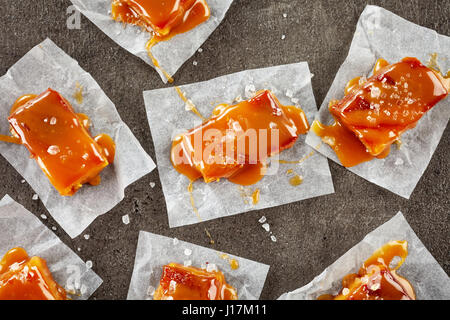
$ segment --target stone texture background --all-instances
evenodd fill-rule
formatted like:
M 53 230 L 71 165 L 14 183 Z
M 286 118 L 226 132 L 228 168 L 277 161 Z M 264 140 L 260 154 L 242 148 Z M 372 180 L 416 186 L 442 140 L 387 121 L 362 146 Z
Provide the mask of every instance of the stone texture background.
M 401 210 L 419 237 L 446 271 L 450 271 L 449 219 L 450 203 L 448 192 L 450 188 L 448 149 L 450 145 L 450 131 L 446 130 L 434 157 L 410 200 L 405 200 L 358 177 L 330 161 L 336 194 L 274 208 L 207 222 L 203 224 L 173 229 L 168 228 L 166 209 L 157 169 L 126 190 L 126 198 L 110 212 L 96 220 L 86 231 L 91 236 L 88 241 L 81 236 L 72 240 L 59 227 L 56 234 L 73 249 L 81 248 L 80 257 L 94 262 L 93 268 L 105 282 L 94 295 L 93 299 L 125 299 L 127 294 L 139 229 L 177 238 L 208 247 L 208 239 L 204 233 L 204 227 L 208 228 L 216 241 L 215 249 L 269 264 L 271 268 L 261 299 L 276 299 L 284 292 L 304 285 L 359 241 L 369 232 Z M 312 72 L 315 98 L 320 105 L 340 65 L 346 57 L 358 18 L 368 1 L 308 0 L 235 0 L 224 21 L 202 47 L 204 52 L 198 53 L 183 66 L 175 76 L 176 84 L 192 83 L 247 69 L 304 61 L 308 61 Z M 49 37 L 93 76 L 115 104 L 123 120 L 128 124 L 147 152 L 155 159 L 153 145 L 145 115 L 142 91 L 164 86 L 156 72 L 142 61 L 119 47 L 83 16 L 80 30 L 68 30 L 66 26 L 68 0 L 0 0 L 2 10 L 0 22 L 0 74 L 2 74 L 36 44 Z M 434 29 L 441 34 L 450 35 L 449 22 L 450 2 L 446 0 L 395 0 L 385 1 L 371 0 L 370 4 L 377 4 L 417 24 Z M 47 214 L 49 219 L 43 222 L 50 227 L 56 225 L 40 202 L 32 200 L 33 190 L 25 183 L 20 183 L 22 177 L 0 156 L 0 197 L 7 193 L 36 215 Z M 279 242 L 273 243 L 257 221 L 262 215 L 266 216 Z M 125 226 L 121 220 L 124 214 L 130 214 L 131 223 Z M 149 186 L 151 182 L 157 183 L 153 189 Z

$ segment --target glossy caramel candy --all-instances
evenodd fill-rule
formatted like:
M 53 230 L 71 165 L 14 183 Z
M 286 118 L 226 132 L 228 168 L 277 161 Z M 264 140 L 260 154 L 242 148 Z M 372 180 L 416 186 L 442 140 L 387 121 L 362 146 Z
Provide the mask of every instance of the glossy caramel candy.
M 186 267 L 175 263 L 171 263 L 163 267 L 163 274 L 158 287 L 154 294 L 154 300 L 237 300 L 237 293 L 235 289 L 226 283 L 223 273 L 219 271 L 208 271 L 192 267 Z
M 24 249 L 20 248 L 16 248 L 7 252 L 0 262 L 0 300 L 65 300 L 67 299 L 65 290 L 54 281 L 45 261 L 41 258 L 37 257 L 29 257 Z
M 363 265 L 360 269 L 357 274 L 350 274 L 345 277 L 342 282 L 343 288 L 337 296 L 325 295 L 319 297 L 319 300 L 415 300 L 415 294 L 412 285 L 404 278 L 398 275 L 396 271 L 404 262 L 408 254 L 406 241 L 391 241 L 376 251 Z M 401 258 L 400 262 L 392 269 L 390 265 L 395 257 Z
M 71 196 L 85 183 L 99 184 L 98 175 L 109 163 L 103 148 L 91 137 L 85 126 L 87 121 L 75 113 L 71 105 L 56 91 L 49 89 L 37 97 L 23 101 L 19 99 L 19 103 L 15 105 L 12 113 L 8 119 L 14 133 L 26 147 L 59 193 L 64 196 Z
M 219 105 L 214 109 L 212 117 L 199 126 L 187 132 L 176 137 L 173 142 L 171 154 L 172 163 L 177 171 L 185 175 L 192 181 L 202 177 L 207 183 L 224 178 L 241 185 L 251 185 L 260 180 L 264 175 L 267 158 L 293 146 L 300 134 L 305 134 L 309 127 L 306 117 L 301 109 L 293 106 L 283 106 L 269 90 L 258 92 L 252 99 L 233 105 Z
M 112 16 L 115 20 L 137 25 L 154 32 L 159 41 L 166 40 L 176 34 L 187 32 L 208 19 L 210 15 L 210 10 L 205 0 L 114 0 L 112 6 Z
M 375 68 L 373 76 L 366 80 L 359 78 L 352 80 L 346 88 L 346 96 L 340 101 L 331 101 L 329 110 L 337 122 L 331 126 L 325 126 L 317 122 L 314 123 L 312 129 L 317 134 L 328 144 L 333 148 L 344 166 L 350 167 L 377 157 L 382 158 L 389 154 L 391 144 L 398 140 L 405 131 L 414 128 L 423 115 L 448 95 L 449 83 L 437 72 L 425 66 L 415 58 L 405 58 L 400 62 L 390 65 L 380 58 Z

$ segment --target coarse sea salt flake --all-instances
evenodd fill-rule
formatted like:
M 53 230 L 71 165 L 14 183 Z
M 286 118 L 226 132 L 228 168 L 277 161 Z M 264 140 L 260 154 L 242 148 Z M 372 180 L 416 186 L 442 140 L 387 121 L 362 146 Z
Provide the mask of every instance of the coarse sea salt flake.
M 268 232 L 270 231 L 270 225 L 267 223 L 265 223 L 261 226 Z
M 86 267 L 89 269 L 91 269 L 93 265 L 93 262 L 91 260 L 87 260 L 89 261 L 86 261 Z
M 265 216 L 262 216 L 259 220 L 260 223 L 265 223 L 267 220 Z
M 184 250 L 184 254 L 187 256 L 190 256 L 192 254 L 192 250 L 187 248 Z
M 32 201 L 33 200 L 35 201 L 39 199 L 38 195 L 36 194 L 35 193 L 32 197 Z
M 128 225 L 130 223 L 130 219 L 128 214 L 127 214 L 123 216 L 122 217 L 122 222 L 126 225 Z

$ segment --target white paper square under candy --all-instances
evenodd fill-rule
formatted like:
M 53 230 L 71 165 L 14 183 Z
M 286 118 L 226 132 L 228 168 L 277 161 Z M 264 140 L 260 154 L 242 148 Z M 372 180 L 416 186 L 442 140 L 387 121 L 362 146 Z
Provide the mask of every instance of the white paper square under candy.
M 404 57 L 416 57 L 426 65 L 432 53 L 437 53 L 440 67 L 445 73 L 450 67 L 450 38 L 439 34 L 432 30 L 414 24 L 382 8 L 374 6 L 367 6 L 359 20 L 348 56 L 338 72 L 316 118 L 325 124 L 333 124 L 333 118 L 328 109 L 329 101 L 335 99 L 341 99 L 344 95 L 344 89 L 348 81 L 358 76 L 369 76 L 378 58 L 383 58 L 392 63 L 400 61 Z M 409 198 L 427 167 L 447 125 L 450 115 L 450 99 L 448 98 L 437 105 L 420 120 L 417 127 L 403 134 L 401 138 L 402 144 L 399 150 L 394 145 L 389 156 L 384 159 L 376 159 L 348 169 L 371 182 L 405 198 Z M 317 150 L 335 162 L 340 163 L 334 151 L 327 145 L 323 145 Z M 310 131 L 305 142 L 315 148 L 320 144 L 320 138 L 314 133 Z
M 235 259 L 239 264 L 239 269 L 232 270 L 228 261 L 221 258 L 222 252 L 185 242 L 180 240 L 141 231 L 139 236 L 133 273 L 127 299 L 130 300 L 137 300 L 152 299 L 154 290 L 158 287 L 162 274 L 163 266 L 172 263 L 186 264 L 199 268 L 214 264 L 224 275 L 227 282 L 237 290 L 239 300 L 258 300 L 261 293 L 269 270 L 269 266 L 264 264 L 238 257 L 229 255 L 229 259 Z
M 160 42 L 152 48 L 152 53 L 159 63 L 162 69 L 166 71 L 172 77 L 182 65 L 195 53 L 222 21 L 233 0 L 208 0 L 207 2 L 211 10 L 211 15 L 208 21 L 185 33 L 177 35 L 168 41 Z M 122 47 L 131 53 L 137 56 L 156 69 L 165 83 L 167 79 L 159 68 L 155 68 L 150 58 L 146 49 L 146 43 L 151 37 L 150 33 L 144 31 L 139 27 L 131 25 L 125 25 L 116 21 L 111 18 L 111 0 L 71 0 L 78 10 L 81 12 L 115 42 Z
M 121 119 L 113 103 L 106 95 L 91 75 L 82 69 L 75 60 L 70 57 L 48 39 L 32 49 L 13 66 L 0 79 L 0 134 L 10 135 L 7 119 L 11 108 L 15 100 L 22 95 L 31 93 L 40 94 L 48 88 L 58 91 L 70 102 L 77 113 L 84 113 L 90 117 L 92 124 L 91 131 L 93 135 L 105 133 L 111 136 L 116 144 L 116 155 L 114 163 L 101 172 L 101 185 L 93 187 L 85 184 L 73 197 L 63 197 L 56 191 L 38 165 L 35 160 L 31 159 L 29 151 L 23 146 L 0 142 L 0 152 L 18 172 L 22 175 L 35 191 L 49 212 L 65 231 L 73 238 L 77 236 L 99 216 L 109 211 L 124 198 L 124 191 L 127 186 L 153 170 L 155 165 L 151 158 L 143 149 L 128 127 Z M 80 84 L 83 88 L 83 102 L 79 104 L 73 95 Z
M 307 157 L 301 164 L 279 164 L 279 168 L 275 175 L 267 175 L 250 189 L 260 189 L 260 201 L 254 206 L 251 200 L 245 203 L 240 187 L 223 179 L 219 182 L 205 184 L 202 179 L 195 182 L 193 194 L 196 206 L 202 221 L 223 217 L 259 209 L 273 207 L 302 200 L 332 193 L 334 189 L 327 159 L 315 151 L 311 156 L 313 149 L 304 143 L 306 137 L 302 135 L 291 149 L 285 150 L 279 155 L 280 159 L 294 161 Z M 208 117 L 216 105 L 222 103 L 232 104 L 236 97 L 251 98 L 257 90 L 270 89 L 284 105 L 299 104 L 306 114 L 307 118 L 312 121 L 317 109 L 311 85 L 311 74 L 306 62 L 245 71 L 220 77 L 208 81 L 181 86 L 181 90 L 194 103 L 201 114 Z M 172 137 L 177 134 L 199 125 L 199 118 L 191 112 L 185 110 L 185 105 L 173 87 L 144 92 L 144 99 L 156 153 L 158 169 L 167 206 L 170 227 L 175 227 L 198 223 L 199 219 L 193 211 L 187 189 L 189 180 L 174 169 L 170 160 Z M 288 169 L 292 169 L 303 177 L 303 184 L 295 187 L 289 183 Z M 271 165 L 273 169 L 278 163 L 272 157 Z
M 408 255 L 404 263 L 398 271 L 398 274 L 408 279 L 414 288 L 417 300 L 446 300 L 450 299 L 450 279 L 443 269 L 426 248 L 417 236 L 400 211 L 393 218 L 370 233 L 359 243 L 347 252 L 312 281 L 303 287 L 291 292 L 283 294 L 279 299 L 282 300 L 312 300 L 316 299 L 323 294 L 337 294 L 342 287 L 342 280 L 345 275 L 352 273 L 356 273 L 366 260 L 378 249 L 388 242 L 396 240 L 406 240 L 408 243 Z

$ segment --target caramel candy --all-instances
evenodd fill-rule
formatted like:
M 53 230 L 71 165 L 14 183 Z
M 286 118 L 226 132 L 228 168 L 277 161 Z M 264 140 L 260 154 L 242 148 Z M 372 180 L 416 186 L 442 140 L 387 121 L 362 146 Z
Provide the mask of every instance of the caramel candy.
M 176 137 L 173 142 L 171 153 L 172 164 L 178 172 L 185 175 L 192 181 L 202 177 L 207 183 L 224 178 L 241 185 L 252 185 L 264 177 L 267 158 L 293 146 L 300 134 L 305 134 L 309 127 L 305 114 L 301 109 L 293 106 L 283 106 L 270 91 L 265 90 L 258 93 L 252 99 L 233 105 L 219 105 L 214 109 L 212 117 L 199 126 L 187 132 Z
M 171 263 L 163 267 L 163 274 L 158 287 L 154 294 L 154 300 L 237 300 L 237 293 L 235 289 L 226 283 L 223 273 L 219 271 L 213 271 L 209 272 L 205 270 L 192 267 L 186 267 L 175 263 Z
M 45 261 L 41 258 L 37 257 L 30 258 L 24 249 L 20 248 L 16 248 L 8 251 L 0 262 L 0 300 L 65 300 L 67 299 L 65 290 L 54 281 Z
M 331 101 L 329 110 L 337 122 L 331 126 L 325 126 L 316 121 L 311 128 L 317 134 L 334 149 L 342 164 L 347 167 L 351 167 L 363 162 L 371 160 L 375 157 L 382 158 L 389 154 L 391 144 L 398 140 L 405 131 L 414 128 L 423 115 L 448 95 L 449 85 L 447 81 L 435 71 L 425 66 L 415 58 L 405 58 L 400 62 L 390 65 L 382 59 L 378 61 L 372 77 L 366 80 L 357 78 L 349 82 L 346 89 L 346 96 L 340 101 Z
M 13 112 L 8 119 L 14 133 L 26 147 L 59 193 L 64 196 L 72 196 L 84 183 L 99 182 L 98 175 L 109 163 L 105 154 L 104 148 L 109 150 L 114 149 L 114 143 L 101 147 L 90 135 L 84 125 L 86 119 L 76 114 L 69 102 L 56 91 L 49 89 L 40 95 L 32 99 L 19 99 L 23 104 L 15 104 Z M 114 154 L 112 150 L 107 154 Z
M 338 295 L 322 295 L 318 300 L 415 300 L 415 294 L 412 285 L 404 278 L 398 275 L 396 271 L 404 262 L 408 254 L 406 241 L 391 241 L 376 251 L 363 265 L 360 269 L 357 274 L 349 274 L 343 279 L 342 284 L 343 288 Z M 402 258 L 393 270 L 390 265 L 395 257 Z

